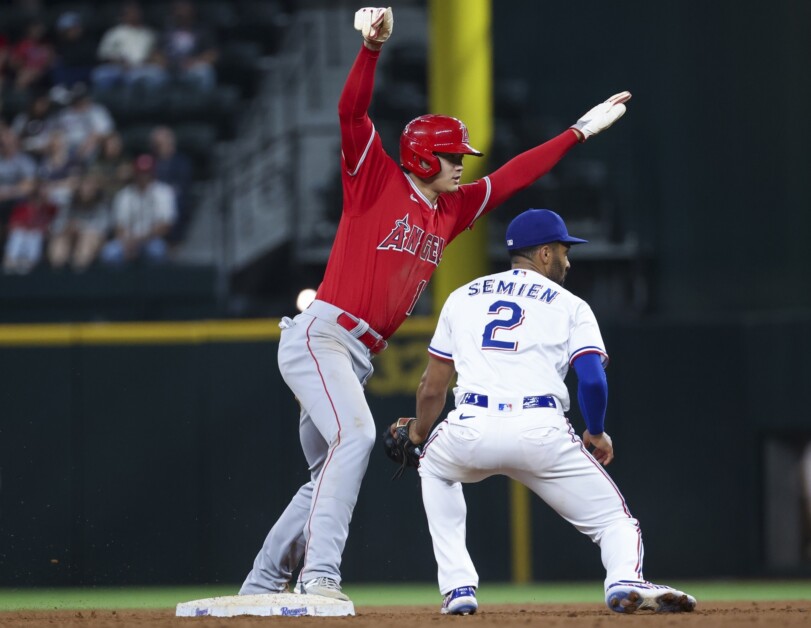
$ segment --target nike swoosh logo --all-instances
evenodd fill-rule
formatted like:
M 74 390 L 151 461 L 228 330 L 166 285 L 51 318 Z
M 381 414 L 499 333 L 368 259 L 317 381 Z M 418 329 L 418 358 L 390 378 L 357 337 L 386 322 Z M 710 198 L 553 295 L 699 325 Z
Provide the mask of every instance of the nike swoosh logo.
M 415 194 L 410 194 L 410 199 L 415 202 L 419 203 L 419 200 L 413 195 Z
M 472 418 L 475 418 L 475 415 L 460 415 L 459 420 L 464 420 Z

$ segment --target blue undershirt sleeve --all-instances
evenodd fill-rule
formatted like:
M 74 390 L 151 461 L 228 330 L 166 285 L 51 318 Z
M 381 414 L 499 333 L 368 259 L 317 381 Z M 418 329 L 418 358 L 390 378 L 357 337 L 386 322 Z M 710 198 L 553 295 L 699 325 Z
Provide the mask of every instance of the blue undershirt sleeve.
M 595 353 L 578 356 L 573 363 L 578 379 L 578 399 L 581 411 L 586 423 L 588 431 L 593 435 L 601 434 L 604 430 L 604 423 L 608 392 L 607 382 L 600 355 Z

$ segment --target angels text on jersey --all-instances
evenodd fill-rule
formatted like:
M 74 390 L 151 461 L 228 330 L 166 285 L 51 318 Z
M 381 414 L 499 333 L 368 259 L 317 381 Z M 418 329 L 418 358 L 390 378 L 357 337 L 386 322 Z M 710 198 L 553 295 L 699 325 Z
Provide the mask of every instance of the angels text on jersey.
M 409 226 L 409 213 L 402 218 L 397 219 L 392 230 L 377 247 L 378 250 L 390 250 L 409 253 L 413 255 L 418 255 L 420 259 L 438 265 L 440 261 L 446 244 L 445 239 L 437 235 L 425 232 L 420 226 Z

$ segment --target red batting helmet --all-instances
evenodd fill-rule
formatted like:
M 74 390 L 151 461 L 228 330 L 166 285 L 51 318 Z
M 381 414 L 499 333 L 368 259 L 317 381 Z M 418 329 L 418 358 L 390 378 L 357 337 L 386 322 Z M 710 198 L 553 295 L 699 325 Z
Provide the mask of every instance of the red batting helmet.
M 435 114 L 429 114 L 418 117 L 407 124 L 400 137 L 400 162 L 406 169 L 420 177 L 426 178 L 437 174 L 440 170 L 439 160 L 435 153 L 457 153 L 481 156 L 483 154 L 470 146 L 467 127 L 461 121 L 453 117 Z M 422 162 L 427 162 L 428 168 L 424 167 Z

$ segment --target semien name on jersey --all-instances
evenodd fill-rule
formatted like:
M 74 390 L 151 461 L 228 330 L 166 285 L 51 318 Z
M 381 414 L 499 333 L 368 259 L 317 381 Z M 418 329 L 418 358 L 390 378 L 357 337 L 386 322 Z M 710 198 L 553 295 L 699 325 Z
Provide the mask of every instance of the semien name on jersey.
M 488 279 L 481 282 L 477 281 L 468 286 L 468 296 L 475 296 L 481 294 L 492 294 L 513 296 L 537 300 L 547 303 L 551 303 L 558 295 L 559 291 L 548 288 L 544 289 L 544 285 L 535 283 L 519 283 L 512 281 Z

